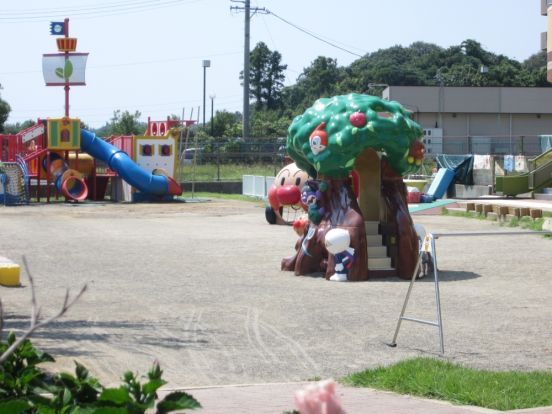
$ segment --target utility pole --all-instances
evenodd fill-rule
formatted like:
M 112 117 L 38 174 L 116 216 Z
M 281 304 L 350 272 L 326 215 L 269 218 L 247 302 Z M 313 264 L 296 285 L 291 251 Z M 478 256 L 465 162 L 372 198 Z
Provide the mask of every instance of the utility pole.
M 268 13 L 267 9 L 258 7 L 250 8 L 250 0 L 231 0 L 232 2 L 245 4 L 242 6 L 231 6 L 229 10 L 244 11 L 245 15 L 244 34 L 244 54 L 243 77 L 243 136 L 244 140 L 248 140 L 250 133 L 249 127 L 250 111 L 249 103 L 250 95 L 249 77 L 250 71 L 250 28 L 251 10 L 255 14 L 259 12 Z

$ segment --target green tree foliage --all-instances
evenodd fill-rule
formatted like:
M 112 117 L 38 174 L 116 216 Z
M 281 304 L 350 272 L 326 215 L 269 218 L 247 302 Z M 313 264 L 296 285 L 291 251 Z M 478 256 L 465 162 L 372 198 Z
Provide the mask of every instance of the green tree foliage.
M 217 111 L 212 119 L 206 127 L 204 132 L 210 135 L 212 130 L 212 136 L 219 138 L 234 137 L 241 136 L 241 115 L 238 113 L 234 113 L 224 110 L 222 111 Z
M 147 125 L 138 121 L 141 115 L 140 111 L 135 111 L 133 114 L 126 110 L 122 113 L 121 110 L 115 110 L 110 122 L 95 131 L 97 135 L 106 137 L 112 135 L 141 135 L 145 132 Z
M 254 111 L 252 115 L 250 124 L 251 132 L 251 136 L 255 138 L 266 138 L 285 137 L 287 134 L 287 130 L 292 120 L 291 116 L 287 116 L 280 111 L 276 110 L 267 110 L 263 111 Z
M 4 124 L 8 118 L 11 108 L 9 104 L 0 97 L 0 133 L 4 132 Z M 1 89 L 1 84 L 0 87 Z
M 14 124 L 10 124 L 8 123 L 4 124 L 4 133 L 9 134 L 16 134 L 23 130 L 28 128 L 36 124 L 37 123 L 33 120 L 27 120 L 20 123 L 18 122 Z
M 416 42 L 407 47 L 395 46 L 368 54 L 357 60 L 347 67 L 339 67 L 334 59 L 322 57 L 317 58 L 299 77 L 296 84 L 285 88 L 283 94 L 287 108 L 292 108 L 295 113 L 300 113 L 318 98 L 350 93 L 380 94 L 384 87 L 371 85 L 420 86 L 435 86 L 441 83 L 445 86 L 550 86 L 546 81 L 546 56 L 544 52 L 537 53 L 522 63 L 504 56 L 485 50 L 480 43 L 472 39 L 467 39 L 459 45 L 443 48 L 434 44 L 422 42 Z
M 320 99 L 302 115 L 295 118 L 289 129 L 287 148 L 288 152 L 300 168 L 306 171 L 313 177 L 320 175 L 335 178 L 347 177 L 355 162 L 357 156 L 367 148 L 371 148 L 381 152 L 389 161 L 396 173 L 401 174 L 418 168 L 414 160 L 420 160 L 422 154 L 416 151 L 416 144 L 422 135 L 422 128 L 410 118 L 410 114 L 398 102 L 390 102 L 373 96 L 353 94 Z M 315 139 L 323 135 L 324 149 L 317 148 Z
M 288 66 L 281 63 L 282 57 L 278 51 L 271 51 L 264 42 L 259 42 L 250 53 L 250 95 L 255 101 L 255 109 L 274 109 L 281 106 L 281 95 L 285 78 L 284 71 Z

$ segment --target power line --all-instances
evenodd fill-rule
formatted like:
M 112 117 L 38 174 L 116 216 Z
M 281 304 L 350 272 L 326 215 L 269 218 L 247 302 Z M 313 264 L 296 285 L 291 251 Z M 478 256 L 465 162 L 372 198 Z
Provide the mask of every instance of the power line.
M 14 17 L 29 15 L 36 15 L 56 13 L 61 12 L 70 14 L 77 11 L 91 11 L 114 8 L 124 6 L 133 5 L 137 5 L 145 3 L 156 3 L 158 0 L 142 0 L 138 1 L 134 0 L 125 0 L 127 1 L 122 1 L 107 3 L 103 3 L 91 5 L 84 5 L 77 7 L 71 7 L 71 6 L 60 8 L 53 7 L 45 9 L 17 10 L 4 10 L 0 12 L 4 16 L 9 16 L 13 15 Z
M 113 68 L 119 67 L 134 66 L 142 65 L 167 63 L 190 60 L 194 60 L 205 57 L 205 54 L 200 56 L 188 56 L 176 58 L 154 60 L 138 61 L 122 63 L 117 63 L 102 65 L 94 65 L 87 67 L 87 70 L 93 70 Z M 38 73 L 42 73 L 42 70 L 29 70 L 25 71 L 0 72 L 0 76 L 16 75 L 20 75 Z M 225 52 L 209 54 L 209 56 L 221 57 L 234 55 L 242 53 L 238 51 L 233 51 L 231 52 Z
M 266 8 L 266 14 L 272 15 L 283 22 L 308 35 L 316 39 L 333 47 L 355 56 L 359 57 L 363 57 L 363 55 L 360 55 L 354 52 L 344 48 L 336 44 L 326 40 L 312 32 L 309 31 L 285 19 L 271 11 Z
M 148 11 L 164 8 L 194 3 L 200 2 L 205 0 L 145 0 L 143 1 L 128 3 L 125 2 L 117 4 L 113 7 L 93 7 L 69 10 L 61 10 L 58 12 L 52 12 L 52 10 L 36 12 L 33 14 L 27 15 L 23 14 L 8 16 L 3 11 L 0 21 L 3 23 L 21 23 L 42 21 L 54 18 L 58 18 L 62 15 L 70 15 L 73 17 L 77 16 L 82 19 L 114 16 L 117 15 Z

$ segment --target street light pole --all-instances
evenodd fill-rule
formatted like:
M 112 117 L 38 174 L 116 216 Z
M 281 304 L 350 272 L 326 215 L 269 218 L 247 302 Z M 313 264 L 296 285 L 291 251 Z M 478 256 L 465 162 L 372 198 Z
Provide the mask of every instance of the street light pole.
M 203 127 L 205 127 L 205 118 L 206 98 L 206 69 L 211 66 L 210 65 L 210 60 L 204 60 L 202 61 L 203 73 Z
M 214 136 L 214 98 L 217 96 L 213 94 L 211 96 L 210 94 L 211 104 L 211 121 L 210 119 L 211 127 L 211 136 Z

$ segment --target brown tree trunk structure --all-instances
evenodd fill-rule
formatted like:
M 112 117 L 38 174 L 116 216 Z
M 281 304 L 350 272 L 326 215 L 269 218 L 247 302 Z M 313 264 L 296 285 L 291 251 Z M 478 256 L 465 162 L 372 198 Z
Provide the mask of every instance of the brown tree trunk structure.
M 406 187 L 401 176 L 397 175 L 385 160 L 382 160 L 381 170 L 382 174 L 382 195 L 387 207 L 387 223 L 392 225 L 397 229 L 396 240 L 397 251 L 396 268 L 397 276 L 404 279 L 411 279 L 418 258 L 419 246 L 418 238 L 408 209 L 407 200 L 407 192 Z
M 326 210 L 319 225 L 310 224 L 310 230 L 297 242 L 295 255 L 291 257 L 282 259 L 281 270 L 294 271 L 295 275 L 307 275 L 322 272 L 327 279 L 334 273 L 335 261 L 334 256 L 327 251 L 324 242 L 326 232 L 333 228 L 343 228 L 349 232 L 351 241 L 350 247 L 354 248 L 354 261 L 348 275 L 348 281 L 360 281 L 368 279 L 368 263 L 366 236 L 363 217 L 353 192 L 350 179 L 333 179 L 329 178 L 324 180 L 328 185 L 327 190 L 322 193 L 321 206 Z

